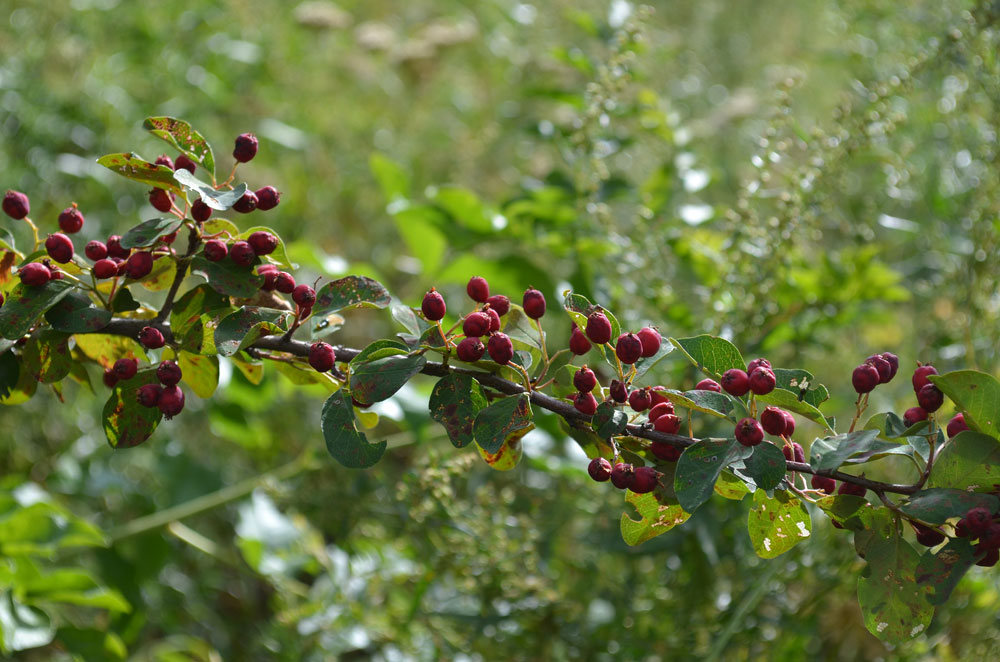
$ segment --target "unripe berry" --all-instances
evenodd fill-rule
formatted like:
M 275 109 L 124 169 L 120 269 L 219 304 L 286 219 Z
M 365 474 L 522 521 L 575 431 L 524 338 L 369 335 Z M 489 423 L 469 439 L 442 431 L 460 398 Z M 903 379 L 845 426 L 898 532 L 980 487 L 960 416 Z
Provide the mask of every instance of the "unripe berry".
M 104 370 L 102 378 L 103 383 L 109 388 L 114 388 L 119 380 L 117 375 L 112 368 L 108 368 Z
M 233 154 L 233 158 L 240 163 L 244 163 L 248 162 L 254 158 L 258 150 L 258 140 L 253 133 L 245 133 L 239 135 L 236 139 Z
M 97 261 L 93 266 L 92 270 L 96 278 L 101 279 L 108 279 L 117 276 L 118 266 L 112 259 L 106 258 Z
M 467 285 L 467 295 L 474 301 L 481 303 L 485 303 L 489 298 L 489 287 L 488 282 L 484 277 L 476 276 L 470 279 Z
M 257 207 L 258 201 L 256 195 L 253 191 L 246 191 L 242 197 L 233 204 L 232 209 L 237 212 L 246 214 L 254 211 Z
M 63 210 L 58 217 L 58 223 L 62 231 L 66 233 L 71 234 L 78 232 L 83 227 L 85 219 L 83 215 L 77 208 L 74 202 L 73 205 Z
M 642 356 L 642 345 L 641 341 L 637 335 L 633 333 L 626 333 L 620 335 L 617 340 L 615 349 L 616 355 L 621 362 L 628 365 L 634 364 Z
M 74 253 L 74 247 L 70 238 L 64 234 L 56 233 L 48 236 L 45 242 L 45 247 L 48 254 L 52 259 L 59 263 L 65 264 L 71 261 Z
M 761 443 L 764 438 L 764 431 L 760 423 L 756 420 L 752 418 L 744 418 L 739 421 L 735 429 L 735 436 L 737 441 L 744 446 L 755 446 Z
M 711 391 L 721 393 L 723 388 L 714 380 L 707 377 L 696 384 L 694 390 L 698 390 Z
M 311 345 L 309 350 L 308 361 L 311 366 L 316 370 L 321 373 L 329 371 L 333 368 L 335 361 L 335 351 L 333 347 L 327 343 L 323 342 L 318 342 Z
M 163 347 L 165 343 L 164 335 L 156 328 L 149 326 L 144 326 L 141 330 L 138 336 L 140 343 L 145 347 L 149 349 L 157 349 Z
M 749 374 L 748 379 L 750 390 L 757 395 L 765 395 L 772 392 L 776 386 L 776 378 L 774 372 L 768 367 L 761 366 L 756 368 Z
M 446 304 L 441 294 L 432 287 L 425 295 L 422 301 L 421 307 L 423 315 L 427 320 L 436 321 L 443 319 L 446 313 Z
M 749 376 L 756 368 L 761 367 L 771 368 L 772 366 L 769 360 L 762 358 L 756 358 L 748 363 L 746 372 Z
M 229 259 L 239 266 L 246 267 L 250 266 L 255 261 L 256 255 L 253 249 L 248 242 L 240 240 L 235 242 L 229 247 L 228 254 Z
M 783 435 L 786 427 L 786 420 L 783 411 L 777 407 L 767 406 L 760 415 L 760 423 L 764 430 L 769 434 L 777 436 Z
M 573 379 L 573 383 L 579 392 L 585 393 L 593 391 L 597 384 L 597 378 L 595 372 L 585 365 L 578 370 L 574 375 Z
M 486 351 L 486 347 L 478 337 L 467 337 L 460 342 L 456 349 L 457 357 L 462 361 L 472 363 L 480 360 Z
M 960 412 L 953 417 L 947 424 L 946 431 L 949 438 L 953 437 L 961 432 L 969 429 L 964 419 L 964 414 Z
M 31 262 L 20 267 L 18 271 L 18 275 L 21 282 L 27 286 L 40 286 L 46 284 L 51 278 L 51 270 L 43 264 L 36 262 Z
M 510 339 L 506 334 L 498 332 L 491 336 L 488 342 L 487 349 L 492 360 L 501 365 L 506 365 L 513 357 L 514 352 L 512 343 Z
M 204 248 L 203 250 L 205 259 L 212 262 L 217 262 L 222 260 L 228 255 L 228 248 L 225 242 L 218 239 L 213 239 L 205 242 Z
M 598 345 L 607 343 L 611 340 L 612 327 L 610 322 L 603 312 L 599 311 L 595 311 L 588 316 L 585 332 L 588 339 L 593 343 Z M 641 341 L 640 343 L 640 354 L 641 352 Z
M 496 311 L 491 308 L 486 308 L 484 311 L 489 318 L 489 332 L 493 333 L 501 330 L 501 322 L 500 315 Z
M 295 278 L 288 273 L 281 270 L 276 276 L 275 281 L 275 289 L 279 292 L 286 294 L 292 294 L 296 286 Z
M 493 295 L 488 298 L 486 303 L 490 304 L 490 308 L 496 312 L 501 317 L 507 314 L 511 305 L 508 297 L 504 295 Z
M 879 383 L 880 377 L 877 369 L 872 365 L 867 363 L 857 366 L 852 373 L 852 384 L 856 392 L 860 394 L 871 392 Z
M 894 378 L 897 373 L 899 365 L 899 361 L 898 357 L 894 354 L 890 352 L 882 352 L 881 357 L 889 363 L 891 368 L 890 377 L 890 381 Z
M 789 412 L 782 410 L 786 423 L 785 431 L 784 432 L 784 436 L 790 438 L 794 433 L 796 425 L 795 419 L 793 415 Z
M 813 475 L 811 481 L 811 487 L 814 489 L 820 490 L 829 495 L 835 493 L 837 485 L 836 481 L 832 478 L 817 475 Z
M 128 277 L 135 280 L 141 279 L 148 275 L 152 271 L 153 263 L 153 255 L 149 252 L 141 251 L 132 254 L 125 262 L 125 272 Z
M 918 523 L 911 523 L 916 531 L 916 539 L 919 544 L 928 547 L 933 547 L 944 541 L 947 536 L 935 530 Z
M 742 370 L 737 368 L 733 368 L 724 372 L 721 382 L 721 387 L 728 393 L 734 396 L 739 397 L 745 395 L 750 389 L 748 374 Z
M 2 202 L 2 209 L 8 216 L 15 220 L 20 220 L 28 216 L 30 209 L 29 199 L 27 195 L 17 191 L 7 190 Z
M 882 384 L 888 383 L 892 377 L 892 369 L 891 364 L 880 355 L 872 355 L 867 358 L 865 362 L 875 367 L 879 375 L 879 383 Z
M 257 256 L 267 255 L 273 252 L 278 246 L 278 238 L 272 233 L 264 231 L 257 231 L 252 233 L 247 240 Z
M 138 361 L 133 358 L 121 358 L 116 361 L 113 366 L 114 371 L 119 380 L 128 380 L 136 375 L 138 367 Z
M 145 384 L 138 389 L 136 394 L 137 402 L 141 405 L 148 408 L 157 407 L 163 390 L 162 386 L 155 384 Z
M 591 478 L 598 482 L 605 482 L 610 479 L 612 471 L 612 467 L 609 461 L 602 457 L 592 459 L 588 466 L 588 472 Z
M 635 476 L 632 484 L 630 488 L 635 494 L 644 494 L 654 491 L 658 483 L 660 473 L 651 467 L 642 466 L 635 468 Z
M 165 213 L 169 212 L 172 207 L 174 194 L 163 189 L 159 188 L 155 188 L 148 193 L 148 199 L 151 206 L 158 211 Z
M 172 386 L 177 384 L 182 378 L 182 371 L 176 362 L 171 360 L 164 360 L 159 365 L 156 372 L 157 378 L 163 386 Z
M 267 211 L 276 207 L 280 201 L 280 193 L 274 186 L 266 186 L 254 191 L 257 198 L 257 209 L 261 211 Z
M 921 408 L 930 413 L 937 411 L 943 405 L 944 395 L 935 385 L 928 383 L 921 388 L 917 393 L 917 401 Z
M 295 303 L 302 308 L 311 307 L 315 303 L 316 295 L 313 288 L 305 284 L 300 284 L 295 287 L 292 293 L 292 298 Z
M 569 343 L 569 350 L 575 355 L 581 356 L 587 353 L 591 348 L 591 343 L 583 333 L 576 327 L 574 327 L 571 333 L 571 337 Z
M 107 258 L 108 252 L 106 245 L 102 242 L 98 240 L 92 240 L 85 245 L 85 254 L 87 258 L 95 262 L 102 259 Z
M 154 164 L 158 165 L 162 165 L 174 170 L 175 166 L 173 160 L 169 156 L 165 154 L 161 154 L 155 159 Z
M 181 169 L 185 169 L 194 174 L 197 168 L 197 164 L 185 154 L 180 154 L 176 159 L 174 167 L 175 171 Z
M 649 327 L 643 327 L 637 334 L 642 344 L 642 350 L 641 357 L 646 358 L 654 356 L 659 350 L 662 343 L 662 338 L 656 329 Z
M 108 253 L 108 257 L 114 258 L 118 258 L 123 260 L 128 258 L 131 253 L 131 249 L 121 246 L 121 237 L 117 235 L 111 235 L 106 242 L 106 246 Z
M 839 485 L 838 494 L 845 495 L 852 495 L 864 497 L 867 491 L 865 487 L 853 483 L 843 482 Z
M 911 381 L 915 393 L 918 393 L 922 387 L 930 383 L 928 376 L 938 374 L 936 369 L 930 365 L 923 365 L 915 369 Z
M 651 445 L 650 448 L 654 456 L 662 460 L 674 462 L 679 459 L 683 451 L 679 448 L 667 443 L 654 441 Z
M 572 396 L 573 404 L 577 411 L 587 416 L 595 415 L 598 404 L 593 394 L 589 392 L 580 392 Z
M 668 434 L 676 434 L 680 431 L 681 422 L 680 418 L 674 414 L 670 413 L 666 413 L 656 418 L 652 425 L 656 431 Z
M 920 421 L 927 420 L 929 412 L 918 406 L 907 409 L 904 413 L 903 418 L 904 427 L 908 428 L 911 427 Z
M 543 293 L 530 287 L 523 295 L 522 306 L 526 315 L 530 318 L 537 320 L 544 316 L 546 309 L 546 301 Z
M 213 212 L 212 208 L 199 199 L 194 202 L 191 206 L 190 213 L 192 218 L 199 223 L 203 223 L 209 219 Z
M 490 319 L 489 315 L 483 312 L 473 312 L 468 315 L 463 322 L 463 332 L 466 337 L 480 337 L 488 334 L 490 327 Z
M 651 404 L 651 398 L 649 389 L 645 388 L 633 390 L 629 395 L 628 400 L 629 404 L 632 409 L 637 412 L 641 412 L 650 408 Z
M 613 380 L 610 385 L 609 391 L 612 398 L 615 402 L 624 403 L 629 399 L 629 392 L 627 386 L 622 382 L 618 380 Z
M 613 485 L 619 489 L 627 489 L 633 485 L 635 477 L 635 471 L 633 465 L 619 462 L 613 466 L 611 474 L 611 481 Z
M 164 387 L 160 395 L 157 405 L 162 413 L 168 420 L 180 413 L 184 409 L 185 399 L 184 393 L 178 385 L 170 385 Z
M 654 405 L 649 409 L 648 418 L 649 422 L 654 422 L 661 416 L 674 413 L 674 406 L 670 402 L 664 403 L 661 402 Z

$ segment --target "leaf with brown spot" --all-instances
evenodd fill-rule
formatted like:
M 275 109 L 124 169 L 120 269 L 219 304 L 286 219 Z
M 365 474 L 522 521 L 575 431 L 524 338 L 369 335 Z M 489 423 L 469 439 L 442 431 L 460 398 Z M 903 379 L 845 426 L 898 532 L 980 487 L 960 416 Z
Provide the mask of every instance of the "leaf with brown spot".
M 367 404 L 383 401 L 395 394 L 407 381 L 422 370 L 427 361 L 423 353 L 414 355 L 391 355 L 364 362 L 356 366 L 354 361 L 351 362 L 350 390 L 352 395 L 360 402 Z
M 136 341 L 130 338 L 122 336 L 101 334 L 80 334 L 75 337 L 77 348 L 90 358 L 98 363 L 104 368 L 110 368 L 119 358 L 145 358 L 146 354 L 142 346 Z
M 499 471 L 509 471 L 516 467 L 523 455 L 523 446 L 520 439 L 533 429 L 534 425 L 530 423 L 530 426 L 515 433 L 506 439 L 496 453 L 489 453 L 476 443 L 476 447 L 481 456 L 492 469 Z
M 48 330 L 44 330 L 33 334 L 25 346 L 22 355 L 22 366 L 30 372 L 39 382 L 49 384 L 60 381 L 70 373 L 72 363 L 68 344 L 69 334 Z
M 175 216 L 153 218 L 131 228 L 121 237 L 120 244 L 123 248 L 138 248 L 152 246 L 159 237 L 173 233 L 182 225 L 183 221 Z
M 475 379 L 467 375 L 452 373 L 439 380 L 432 391 L 429 401 L 430 416 L 444 426 L 453 445 L 457 448 L 461 448 L 474 441 L 474 423 L 479 412 L 487 406 L 488 402 L 482 387 Z
M 936 552 L 929 549 L 922 556 L 917 566 L 915 579 L 917 583 L 927 590 L 926 599 L 933 605 L 943 604 L 948 599 L 958 582 L 964 575 L 980 558 L 967 538 L 951 538 L 945 546 Z
M 774 558 L 789 550 L 797 544 L 811 535 L 811 518 L 802 501 L 785 490 L 774 490 L 774 498 L 769 498 L 763 489 L 759 489 L 754 493 L 753 506 L 748 516 L 748 531 L 751 542 L 757 555 L 763 558 Z
M 162 418 L 162 414 L 158 408 L 141 406 L 137 400 L 137 391 L 142 385 L 158 383 L 155 368 L 142 369 L 130 380 L 119 382 L 113 390 L 103 410 L 103 426 L 110 445 L 114 449 L 134 447 L 144 442 L 152 435 Z
M 253 273 L 252 268 L 238 265 L 228 259 L 217 262 L 210 262 L 200 255 L 193 257 L 191 265 L 192 272 L 199 271 L 205 275 L 210 286 L 218 292 L 225 295 L 244 298 L 250 298 L 254 296 L 264 282 L 264 277 Z
M 208 171 L 214 179 L 215 166 L 213 152 L 210 145 L 199 132 L 195 130 L 188 122 L 168 116 L 157 116 L 144 119 L 143 127 L 148 131 L 184 153 L 190 158 Z
M 640 517 L 637 521 L 627 513 L 621 513 L 620 528 L 623 540 L 630 546 L 635 546 L 662 534 L 685 522 L 690 516 L 679 504 L 673 491 L 673 474 L 676 463 L 667 463 L 658 467 L 663 473 L 659 484 L 654 492 L 645 494 L 637 494 L 629 490 L 626 494 L 626 503 L 632 504 Z
M 475 440 L 484 451 L 491 454 L 497 454 L 507 439 L 516 436 L 518 438 L 534 427 L 532 420 L 532 412 L 527 394 L 518 395 L 502 398 L 479 412 L 475 420 L 474 427 Z
M 9 292 L 3 305 L 0 309 L 0 337 L 16 340 L 25 335 L 44 313 L 69 294 L 75 287 L 71 281 L 65 279 L 50 281 L 41 286 L 28 286 L 20 283 Z
M 183 194 L 182 190 L 174 178 L 174 171 L 166 165 L 159 165 L 145 160 L 136 154 L 130 152 L 109 154 L 97 159 L 97 163 L 128 179 L 157 188 L 165 189 L 176 194 Z
M 86 294 L 77 291 L 69 294 L 46 312 L 45 318 L 54 329 L 70 333 L 84 333 L 97 331 L 107 325 L 112 317 L 112 312 L 102 308 L 97 308 Z
M 263 336 L 283 333 L 284 329 L 280 325 L 286 314 L 277 310 L 248 306 L 244 306 L 222 319 L 214 333 L 214 339 L 217 352 L 224 356 L 231 356 L 240 350 L 250 346 Z
M 315 316 L 324 316 L 351 307 L 363 307 L 386 308 L 391 302 L 391 298 L 386 288 L 373 279 L 362 276 L 350 275 L 323 285 L 316 293 L 316 301 L 313 308 Z

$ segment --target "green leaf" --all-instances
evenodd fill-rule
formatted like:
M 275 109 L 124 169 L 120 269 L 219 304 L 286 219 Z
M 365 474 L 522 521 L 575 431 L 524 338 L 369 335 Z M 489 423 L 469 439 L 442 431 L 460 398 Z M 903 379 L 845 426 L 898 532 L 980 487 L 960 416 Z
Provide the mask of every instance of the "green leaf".
M 452 373 L 438 380 L 431 394 L 429 404 L 431 418 L 444 426 L 453 445 L 457 448 L 461 448 L 474 441 L 474 423 L 479 412 L 487 407 L 488 402 L 482 386 L 472 376 Z
M 118 635 L 97 630 L 71 627 L 60 627 L 56 634 L 56 638 L 67 650 L 75 655 L 78 660 L 101 660 L 105 662 L 124 662 L 127 657 L 127 651 L 124 643 Z
M 690 516 L 679 504 L 671 491 L 658 487 L 653 493 L 637 494 L 629 490 L 626 494 L 626 502 L 633 505 L 641 519 L 635 520 L 626 513 L 622 513 L 620 521 L 621 534 L 625 543 L 631 546 L 636 546 L 668 531 L 686 521 Z M 673 483 L 669 467 L 664 467 L 666 472 L 662 481 L 668 485 Z
M 416 374 L 420 372 L 426 363 L 426 357 L 422 354 L 406 356 L 388 356 L 364 362 L 352 368 L 350 379 L 351 395 L 360 402 L 370 404 L 388 399 Z
M 12 592 L 7 591 L 0 593 L 0 643 L 0 647 L 5 652 L 16 651 L 45 646 L 51 642 L 55 635 L 55 630 L 48 615 L 38 608 L 22 604 L 15 599 Z
M 967 429 L 949 440 L 935 460 L 928 482 L 926 487 L 940 487 L 971 490 L 981 492 L 990 492 L 1000 490 L 1000 441 L 990 436 Z
M 628 416 L 624 411 L 617 409 L 614 401 L 605 401 L 599 404 L 591 422 L 592 427 L 599 436 L 605 439 L 609 439 L 614 436 L 620 435 L 625 429 L 628 422 Z
M 434 273 L 439 269 L 447 252 L 449 242 L 447 237 L 438 227 L 446 227 L 450 222 L 446 215 L 437 209 L 426 205 L 409 205 L 404 208 L 393 211 L 393 219 L 397 229 L 404 241 L 410 254 L 418 258 L 422 265 L 424 273 Z
M 715 483 L 723 469 L 733 462 L 747 458 L 752 452 L 751 448 L 741 445 L 734 439 L 702 439 L 686 449 L 677 464 L 674 487 L 679 503 L 687 513 L 692 513 L 711 496 Z
M 661 342 L 659 350 L 653 356 L 641 358 L 635 363 L 636 372 L 633 378 L 633 382 L 641 379 L 655 366 L 665 357 L 673 351 L 674 345 L 667 341 Z
M 136 248 L 152 246 L 159 237 L 173 233 L 183 224 L 182 220 L 174 216 L 149 219 L 129 229 L 121 238 L 121 246 L 125 248 Z
M 344 466 L 350 468 L 366 468 L 374 465 L 380 460 L 386 450 L 387 442 L 383 441 L 372 444 L 367 440 L 366 436 L 358 431 L 353 406 L 349 397 L 341 390 L 329 396 L 324 405 L 321 418 L 321 427 L 329 454 Z
M 503 325 L 502 329 L 513 341 L 521 343 L 526 346 L 537 350 L 541 349 L 539 334 L 532 321 L 526 314 L 520 305 L 512 303 L 509 311 L 502 319 Z
M 129 283 L 137 283 L 147 290 L 152 291 L 161 291 L 169 289 L 175 279 L 177 271 L 177 261 L 165 257 L 155 258 L 151 272 L 147 275 L 139 280 L 128 280 Z
M 378 183 L 382 194 L 388 203 L 408 198 L 410 186 L 409 176 L 403 168 L 384 154 L 374 151 L 369 158 L 369 166 Z
M 180 350 L 177 360 L 182 371 L 184 383 L 188 384 L 197 396 L 201 398 L 210 398 L 218 386 L 219 376 L 219 359 L 215 356 L 204 356 Z
M 684 392 L 669 389 L 659 392 L 674 404 L 679 407 L 708 414 L 721 418 L 728 418 L 733 421 L 737 420 L 733 413 L 736 409 L 734 398 L 728 394 L 702 390 L 693 390 Z
M 170 323 L 173 334 L 177 338 L 181 338 L 194 326 L 199 322 L 205 311 L 213 311 L 228 306 L 229 302 L 227 298 L 221 295 L 206 284 L 201 284 L 188 291 L 176 301 L 170 315 Z
M 6 350 L 0 353 L 0 400 L 8 398 L 17 386 L 20 379 L 20 374 L 21 370 L 18 358 L 12 351 Z
M 810 449 L 810 466 L 819 471 L 833 471 L 837 469 L 854 455 L 868 452 L 877 444 L 882 442 L 877 441 L 878 432 L 874 430 L 863 430 L 815 440 Z
M 410 350 L 404 343 L 395 340 L 387 339 L 381 339 L 373 342 L 361 350 L 361 352 L 351 360 L 351 365 L 356 366 L 371 360 L 382 358 L 389 356 L 395 356 L 408 354 Z
M 6 295 L 6 300 L 0 310 L 0 337 L 16 340 L 25 335 L 44 313 L 75 289 L 73 283 L 66 279 L 52 280 L 41 286 L 29 286 L 19 283 Z
M 772 369 L 776 378 L 776 388 L 783 389 L 796 394 L 796 399 L 817 408 L 830 397 L 828 390 L 824 385 L 815 383 L 815 379 L 811 372 L 800 369 Z
M 130 180 L 156 188 L 164 189 L 177 194 L 182 194 L 183 192 L 174 179 L 174 171 L 169 167 L 146 161 L 136 154 L 130 152 L 109 154 L 97 159 L 97 163 Z
M 103 410 L 103 425 L 108 441 L 113 449 L 135 447 L 147 440 L 155 430 L 163 416 L 158 407 L 144 407 L 137 402 L 137 391 L 142 385 L 158 383 L 155 369 L 142 369 L 132 379 L 117 383 Z
M 75 337 L 77 348 L 87 356 L 100 364 L 104 368 L 111 368 L 115 361 L 121 358 L 145 358 L 146 354 L 143 347 L 135 340 L 122 336 L 103 334 L 80 334 Z
M 767 440 L 753 447 L 753 453 L 745 461 L 745 473 L 751 477 L 759 488 L 763 490 L 772 490 L 780 484 L 786 473 L 786 460 L 782 450 Z
M 142 306 L 135 299 L 130 290 L 125 287 L 120 287 L 115 294 L 111 306 L 114 313 L 122 312 L 128 312 L 137 310 Z M 154 269 L 156 268 L 154 261 Z
M 738 349 L 730 342 L 720 337 L 704 335 L 694 337 L 677 339 L 669 338 L 670 342 L 684 353 L 691 362 L 708 375 L 717 380 L 728 370 L 734 368 L 745 370 L 746 365 Z
M 962 577 L 980 558 L 967 538 L 951 538 L 942 548 L 936 551 L 929 549 L 924 552 L 917 566 L 915 577 L 917 584 L 924 590 L 927 601 L 932 605 L 940 605 L 945 603 Z
M 198 193 L 202 202 L 212 209 L 218 211 L 225 211 L 229 209 L 245 195 L 248 189 L 247 184 L 243 182 L 231 190 L 218 190 L 201 180 L 184 168 L 173 171 L 173 178 L 182 185 Z
M 1000 439 L 1000 382 L 993 376 L 973 370 L 962 370 L 939 375 L 933 375 L 928 378 L 935 385 L 956 404 L 957 408 L 965 413 L 965 420 L 970 429 Z
M 74 568 L 57 568 L 50 571 L 21 579 L 18 586 L 27 604 L 37 604 L 42 601 L 55 602 L 106 609 L 118 612 L 128 612 L 132 608 L 119 592 L 100 585 L 97 580 L 85 571 Z
M 254 274 L 250 267 L 240 266 L 228 259 L 216 262 L 211 262 L 199 255 L 193 258 L 191 266 L 192 271 L 200 271 L 206 276 L 209 285 L 218 292 L 225 295 L 242 298 L 252 298 L 259 290 L 264 281 L 264 277 Z
M 22 404 L 31 398 L 37 389 L 38 382 L 27 369 L 22 369 L 17 357 L 9 350 L 0 357 L 8 357 L 0 362 L 0 367 L 7 369 L 9 365 L 13 364 L 13 374 L 4 375 L 5 380 L 0 381 L 0 404 L 9 406 Z
M 281 325 L 286 312 L 252 306 L 243 306 L 227 316 L 220 322 L 214 333 L 214 338 L 217 352 L 224 356 L 231 356 L 251 345 L 264 336 L 280 334 L 285 331 Z
M 788 551 L 797 544 L 811 535 L 811 518 L 803 503 L 789 492 L 784 490 L 775 490 L 773 498 L 769 498 L 762 488 L 754 492 L 753 505 L 748 516 L 748 530 L 752 545 L 757 555 L 763 558 L 774 558 Z
M 467 189 L 455 186 L 440 186 L 429 197 L 437 205 L 447 212 L 457 224 L 479 233 L 493 233 L 493 228 L 491 215 L 475 193 Z
M 102 308 L 97 308 L 85 293 L 78 291 L 71 291 L 45 313 L 45 318 L 54 330 L 62 331 L 70 333 L 87 333 L 96 331 L 106 326 L 112 317 L 112 312 Z
M 532 411 L 527 393 L 500 399 L 479 412 L 474 423 L 474 434 L 476 443 L 488 454 L 498 454 L 506 442 L 511 439 L 518 440 L 535 427 L 532 421 Z
M 781 388 L 776 388 L 768 394 L 755 396 L 756 402 L 776 406 L 788 411 L 797 413 L 806 417 L 832 432 L 831 424 L 817 408 L 807 402 L 798 400 L 798 394 Z
M 170 144 L 207 170 L 213 179 L 215 174 L 215 166 L 213 153 L 211 147 L 201 134 L 192 128 L 188 122 L 167 116 L 146 117 L 143 125 L 145 129 Z
M 41 383 L 51 384 L 59 381 L 70 373 L 72 363 L 68 344 L 69 334 L 48 330 L 43 330 L 32 335 L 22 353 L 22 368 L 26 370 Z
M 362 276 L 350 275 L 323 285 L 316 293 L 316 301 L 313 307 L 314 315 L 322 316 L 352 307 L 385 308 L 391 303 L 391 298 L 385 288 L 375 280 Z
M 865 527 L 860 518 L 862 513 L 872 508 L 865 498 L 854 495 L 833 495 L 819 498 L 815 504 L 824 511 L 832 519 L 852 530 L 859 530 Z
M 0 519 L 0 553 L 7 557 L 28 556 L 50 557 L 62 550 L 78 547 L 105 546 L 106 540 L 102 533 L 91 524 L 58 505 L 45 501 L 22 505 L 16 498 L 12 498 L 6 493 L 7 501 Z
M 412 308 L 400 303 L 393 303 L 390 310 L 393 319 L 400 323 L 408 332 L 413 338 L 418 338 L 431 326 L 421 318 L 417 316 Z
M 993 495 L 967 491 L 959 489 L 939 488 L 924 489 L 909 497 L 904 503 L 900 504 L 900 508 L 905 514 L 930 524 L 944 524 L 947 519 L 964 517 L 968 510 L 977 507 L 986 507 L 992 514 L 1000 509 L 1000 499 Z
M 584 296 L 567 290 L 564 294 L 563 307 L 572 320 L 576 322 L 581 331 L 585 331 L 586 327 L 587 317 L 592 311 L 600 309 L 607 317 L 612 326 L 611 343 L 614 344 L 621 333 L 621 328 L 619 323 L 615 316 L 608 310 L 600 306 L 593 304 Z
M 750 493 L 750 489 L 745 481 L 741 478 L 728 471 L 723 471 L 720 475 L 714 487 L 714 492 L 725 498 L 737 501 L 741 501 L 746 495 Z

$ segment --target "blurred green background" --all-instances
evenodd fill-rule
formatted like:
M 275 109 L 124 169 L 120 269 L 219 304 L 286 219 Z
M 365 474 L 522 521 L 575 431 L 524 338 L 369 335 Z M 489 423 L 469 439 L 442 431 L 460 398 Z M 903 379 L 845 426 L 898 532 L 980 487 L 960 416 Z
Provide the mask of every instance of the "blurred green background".
M 235 135 L 252 130 L 262 141 L 258 157 L 239 171 L 253 188 L 271 183 L 283 192 L 280 207 L 249 219 L 278 229 L 306 278 L 370 274 L 411 306 L 434 284 L 458 311 L 468 276 L 479 274 L 513 298 L 531 284 L 549 297 L 550 348 L 568 338 L 568 321 L 556 314 L 560 291 L 570 287 L 613 310 L 629 328 L 654 322 L 665 335 L 719 334 L 780 366 L 810 369 L 833 393 L 826 414 L 851 415 L 850 370 L 872 352 L 894 350 L 907 367 L 930 360 L 940 369 L 1000 370 L 998 114 L 1000 110 L 999 7 L 990 2 L 658 2 L 647 8 L 623 0 L 339 2 L 0 1 L 0 188 L 26 191 L 43 232 L 55 231 L 57 213 L 75 200 L 87 218 L 82 240 L 120 233 L 153 214 L 143 190 L 93 163 L 102 154 L 132 150 L 151 159 L 165 149 L 140 127 L 146 115 L 186 118 L 212 142 L 223 175 Z M 40 546 L 35 569 L 75 566 L 103 598 L 72 603 L 15 594 L 27 570 L 0 556 L 0 635 L 13 660 L 717 660 L 967 660 L 1000 655 L 997 573 L 977 569 L 965 578 L 926 634 L 891 650 L 866 632 L 856 600 L 857 560 L 848 536 L 817 515 L 813 539 L 772 562 L 755 558 L 744 527 L 747 504 L 713 499 L 689 523 L 636 549 L 620 539 L 621 496 L 587 479 L 581 454 L 544 415 L 517 471 L 494 473 L 471 450 L 455 451 L 425 409 L 431 383 L 417 380 L 382 407 L 374 438 L 389 438 L 391 451 L 372 471 L 347 471 L 325 456 L 318 422 L 323 393 L 269 371 L 260 387 L 225 369 L 224 384 L 210 401 L 188 397 L 188 409 L 137 449 L 112 452 L 100 430 L 104 388 L 68 387 L 65 405 L 43 388 L 25 404 L 0 408 L 0 454 L 6 521 L 71 523 L 109 547 Z M 385 312 L 352 311 L 333 341 L 358 347 L 398 331 Z M 689 389 L 697 377 L 685 361 L 672 355 L 657 368 L 660 383 Z M 873 413 L 913 406 L 905 379 L 872 396 Z M 169 508 L 186 504 L 194 515 L 172 525 Z M 2 226 L 24 243 L 30 235 L 5 217 Z M 888 464 L 883 475 L 906 480 L 906 468 Z M 800 421 L 804 445 L 821 431 Z

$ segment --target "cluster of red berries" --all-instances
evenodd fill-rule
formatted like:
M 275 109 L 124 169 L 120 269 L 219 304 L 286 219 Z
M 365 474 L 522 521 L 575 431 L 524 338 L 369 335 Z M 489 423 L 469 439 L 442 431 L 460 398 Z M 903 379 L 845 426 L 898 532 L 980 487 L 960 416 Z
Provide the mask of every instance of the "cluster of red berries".
M 889 351 L 879 354 L 869 356 L 864 363 L 856 367 L 852 374 L 852 383 L 855 390 L 859 395 L 871 392 L 878 385 L 890 382 L 896 374 L 899 366 L 899 360 L 897 356 Z
M 142 405 L 148 407 L 158 407 L 168 420 L 182 411 L 184 407 L 185 395 L 178 385 L 182 377 L 182 372 L 177 363 L 169 359 L 161 362 L 156 371 L 156 375 L 161 385 L 147 384 L 140 387 L 137 391 L 137 401 Z M 138 373 L 138 360 L 133 358 L 123 358 L 117 360 L 112 367 L 104 370 L 103 381 L 108 388 L 114 388 L 119 382 L 131 380 Z
M 596 481 L 603 482 L 610 480 L 617 489 L 629 489 L 635 493 L 640 494 L 652 492 L 656 487 L 663 474 L 651 467 L 645 466 L 636 467 L 630 463 L 618 462 L 612 466 L 610 461 L 602 457 L 592 459 L 588 467 L 589 476 Z

